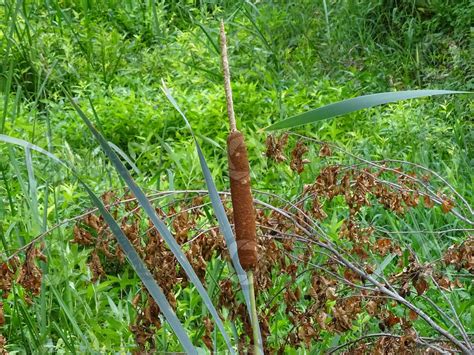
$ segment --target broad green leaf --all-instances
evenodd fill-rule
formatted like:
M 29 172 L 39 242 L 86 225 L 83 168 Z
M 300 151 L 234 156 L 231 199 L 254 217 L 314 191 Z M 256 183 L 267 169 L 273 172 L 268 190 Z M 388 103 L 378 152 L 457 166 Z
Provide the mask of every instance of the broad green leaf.
M 33 229 L 36 233 L 41 224 L 41 219 L 39 214 L 38 203 L 38 195 L 37 184 L 35 176 L 31 154 L 30 148 L 25 148 L 25 160 L 28 176 L 29 187 L 28 188 L 29 196 L 31 207 L 30 209 L 32 213 L 32 225 Z
M 385 104 L 404 100 L 431 96 L 453 94 L 472 94 L 471 92 L 442 90 L 414 90 L 410 91 L 388 92 L 362 96 L 338 102 L 324 106 L 318 108 L 289 118 L 271 125 L 264 130 L 270 130 L 287 129 L 306 124 L 312 123 L 346 114 L 360 110 Z
M 374 276 L 375 275 L 382 277 L 383 277 L 383 273 L 385 269 L 390 263 L 394 258 L 397 255 L 394 253 L 392 253 L 388 255 L 387 256 L 377 268 L 374 272 Z

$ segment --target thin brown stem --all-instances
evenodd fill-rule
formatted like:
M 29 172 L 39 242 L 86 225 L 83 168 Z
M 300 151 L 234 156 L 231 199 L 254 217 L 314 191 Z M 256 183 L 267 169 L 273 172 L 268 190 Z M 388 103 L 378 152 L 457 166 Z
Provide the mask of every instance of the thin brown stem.
M 353 345 L 359 342 L 369 338 L 380 337 L 392 337 L 400 339 L 402 336 L 398 335 L 387 333 L 377 333 L 373 334 L 370 334 L 362 336 L 361 337 L 338 346 L 330 349 L 325 354 L 333 354 L 342 349 Z M 450 352 L 443 349 L 435 345 L 430 344 L 425 342 L 418 338 L 414 340 L 417 344 L 422 345 L 428 348 L 431 348 L 440 352 L 443 354 L 450 354 Z

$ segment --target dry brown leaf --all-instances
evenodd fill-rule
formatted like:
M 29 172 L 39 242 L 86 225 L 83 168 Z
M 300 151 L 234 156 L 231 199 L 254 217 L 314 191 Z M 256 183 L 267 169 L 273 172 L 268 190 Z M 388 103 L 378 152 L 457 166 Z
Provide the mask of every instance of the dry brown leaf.
M 276 161 L 277 162 L 281 162 L 286 160 L 286 158 L 283 153 L 283 149 L 284 149 L 287 143 L 288 139 L 288 134 L 286 133 L 281 136 L 278 140 L 275 136 L 271 135 L 268 136 L 266 142 L 266 148 L 267 146 L 266 155 L 267 157 Z
M 327 157 L 332 155 L 331 149 L 330 149 L 329 145 L 325 143 L 325 144 L 322 145 L 320 150 L 319 153 L 319 157 Z
M 443 199 L 441 206 L 443 213 L 448 213 L 455 207 L 454 202 L 448 199 Z
M 409 314 L 409 319 L 412 321 L 416 320 L 418 318 L 418 314 L 414 311 L 410 309 Z
M 291 153 L 291 157 L 290 168 L 294 171 L 295 171 L 299 174 L 301 174 L 304 170 L 304 165 L 310 162 L 309 160 L 305 159 L 303 159 L 303 155 L 308 151 L 308 149 L 304 144 L 302 140 L 298 141 L 294 149 L 293 149 Z
M 413 284 L 419 296 L 425 293 L 428 288 L 428 284 L 426 280 L 422 277 L 418 277 L 417 279 L 413 281 Z

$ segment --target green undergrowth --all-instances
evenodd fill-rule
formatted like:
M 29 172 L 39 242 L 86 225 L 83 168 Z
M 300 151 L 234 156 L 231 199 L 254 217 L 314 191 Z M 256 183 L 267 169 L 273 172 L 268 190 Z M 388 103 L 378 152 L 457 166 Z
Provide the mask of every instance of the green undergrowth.
M 312 163 L 300 177 L 287 166 L 270 162 L 264 156 L 267 133 L 261 129 L 281 119 L 339 100 L 376 92 L 425 88 L 474 90 L 472 59 L 472 4 L 468 1 L 326 1 L 295 1 L 284 2 L 184 1 L 21 1 L 5 0 L 0 7 L 0 133 L 29 141 L 49 150 L 74 165 L 97 194 L 124 186 L 102 152 L 63 94 L 62 85 L 68 89 L 104 136 L 131 158 L 141 172 L 133 175 L 146 190 L 201 189 L 205 187 L 194 145 L 184 123 L 160 90 L 162 78 L 186 114 L 201 144 L 218 188 L 228 190 L 226 153 L 227 117 L 218 48 L 218 24 L 221 17 L 226 21 L 235 108 L 239 128 L 246 134 L 254 188 L 291 199 L 316 177 L 321 166 L 317 146 L 307 154 Z M 41 293 L 29 306 L 18 286 L 5 302 L 6 324 L 1 331 L 8 340 L 7 349 L 12 352 L 75 352 L 130 351 L 135 343 L 128 327 L 135 315 L 131 302 L 138 289 L 137 277 L 129 270 L 94 284 L 87 264 L 89 253 L 70 243 L 72 223 L 52 231 L 45 240 L 48 263 L 42 263 L 44 276 Z M 461 96 L 412 100 L 352 114 L 323 123 L 297 128 L 296 133 L 339 144 L 354 154 L 373 160 L 389 158 L 419 163 L 440 173 L 473 205 L 474 134 L 471 99 Z M 0 143 L 0 238 L 6 255 L 60 221 L 77 216 L 92 205 L 72 174 L 35 154 L 30 162 L 21 150 Z M 457 220 L 432 211 L 428 214 L 415 210 L 408 224 L 389 215 L 383 224 L 394 231 L 445 228 L 464 226 Z M 399 236 L 426 260 L 440 256 L 439 250 L 463 237 L 459 232 L 437 239 L 429 238 L 413 230 L 413 237 Z M 179 306 L 190 324 L 205 313 L 197 295 L 185 289 L 189 294 Z M 161 350 L 179 350 L 179 345 L 167 325 L 155 336 Z M 472 313 L 471 290 L 464 290 L 456 301 L 461 310 Z M 345 339 L 326 337 L 321 348 L 338 345 Z M 283 314 L 279 323 L 273 325 L 276 336 L 280 327 L 289 327 Z M 340 222 L 335 214 L 328 229 Z M 192 327 L 194 339 L 202 335 Z M 375 213 L 369 218 L 386 218 Z

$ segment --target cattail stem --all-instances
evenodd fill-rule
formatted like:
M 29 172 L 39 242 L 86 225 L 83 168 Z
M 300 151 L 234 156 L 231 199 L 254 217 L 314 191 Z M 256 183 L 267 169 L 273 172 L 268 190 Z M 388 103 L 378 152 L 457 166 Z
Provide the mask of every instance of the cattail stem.
M 263 353 L 259 335 L 259 329 L 256 306 L 253 271 L 257 264 L 257 255 L 256 224 L 250 180 L 250 170 L 247 152 L 243 134 L 237 130 L 235 116 L 233 106 L 232 91 L 230 81 L 230 73 L 227 54 L 227 47 L 224 24 L 221 20 L 220 29 L 221 53 L 224 79 L 227 107 L 230 129 L 230 133 L 227 140 L 227 145 L 231 194 L 233 210 L 234 223 L 239 260 L 243 269 L 247 271 L 247 275 L 249 283 L 251 310 L 250 310 L 253 335 L 254 353 L 259 354 Z
M 227 108 L 230 130 L 232 132 L 237 130 L 233 104 L 232 90 L 230 80 L 230 72 L 228 60 L 227 49 L 227 44 L 226 37 L 223 20 L 221 20 L 220 25 L 220 33 L 221 55 L 222 65 L 223 71 L 225 92 L 226 96 Z
M 259 342 L 258 328 L 258 318 L 256 308 L 256 300 L 254 288 L 254 278 L 253 271 L 248 271 L 247 275 L 249 282 L 250 295 L 251 309 L 251 321 L 253 333 L 254 346 L 253 353 L 256 354 L 260 354 L 262 348 Z

